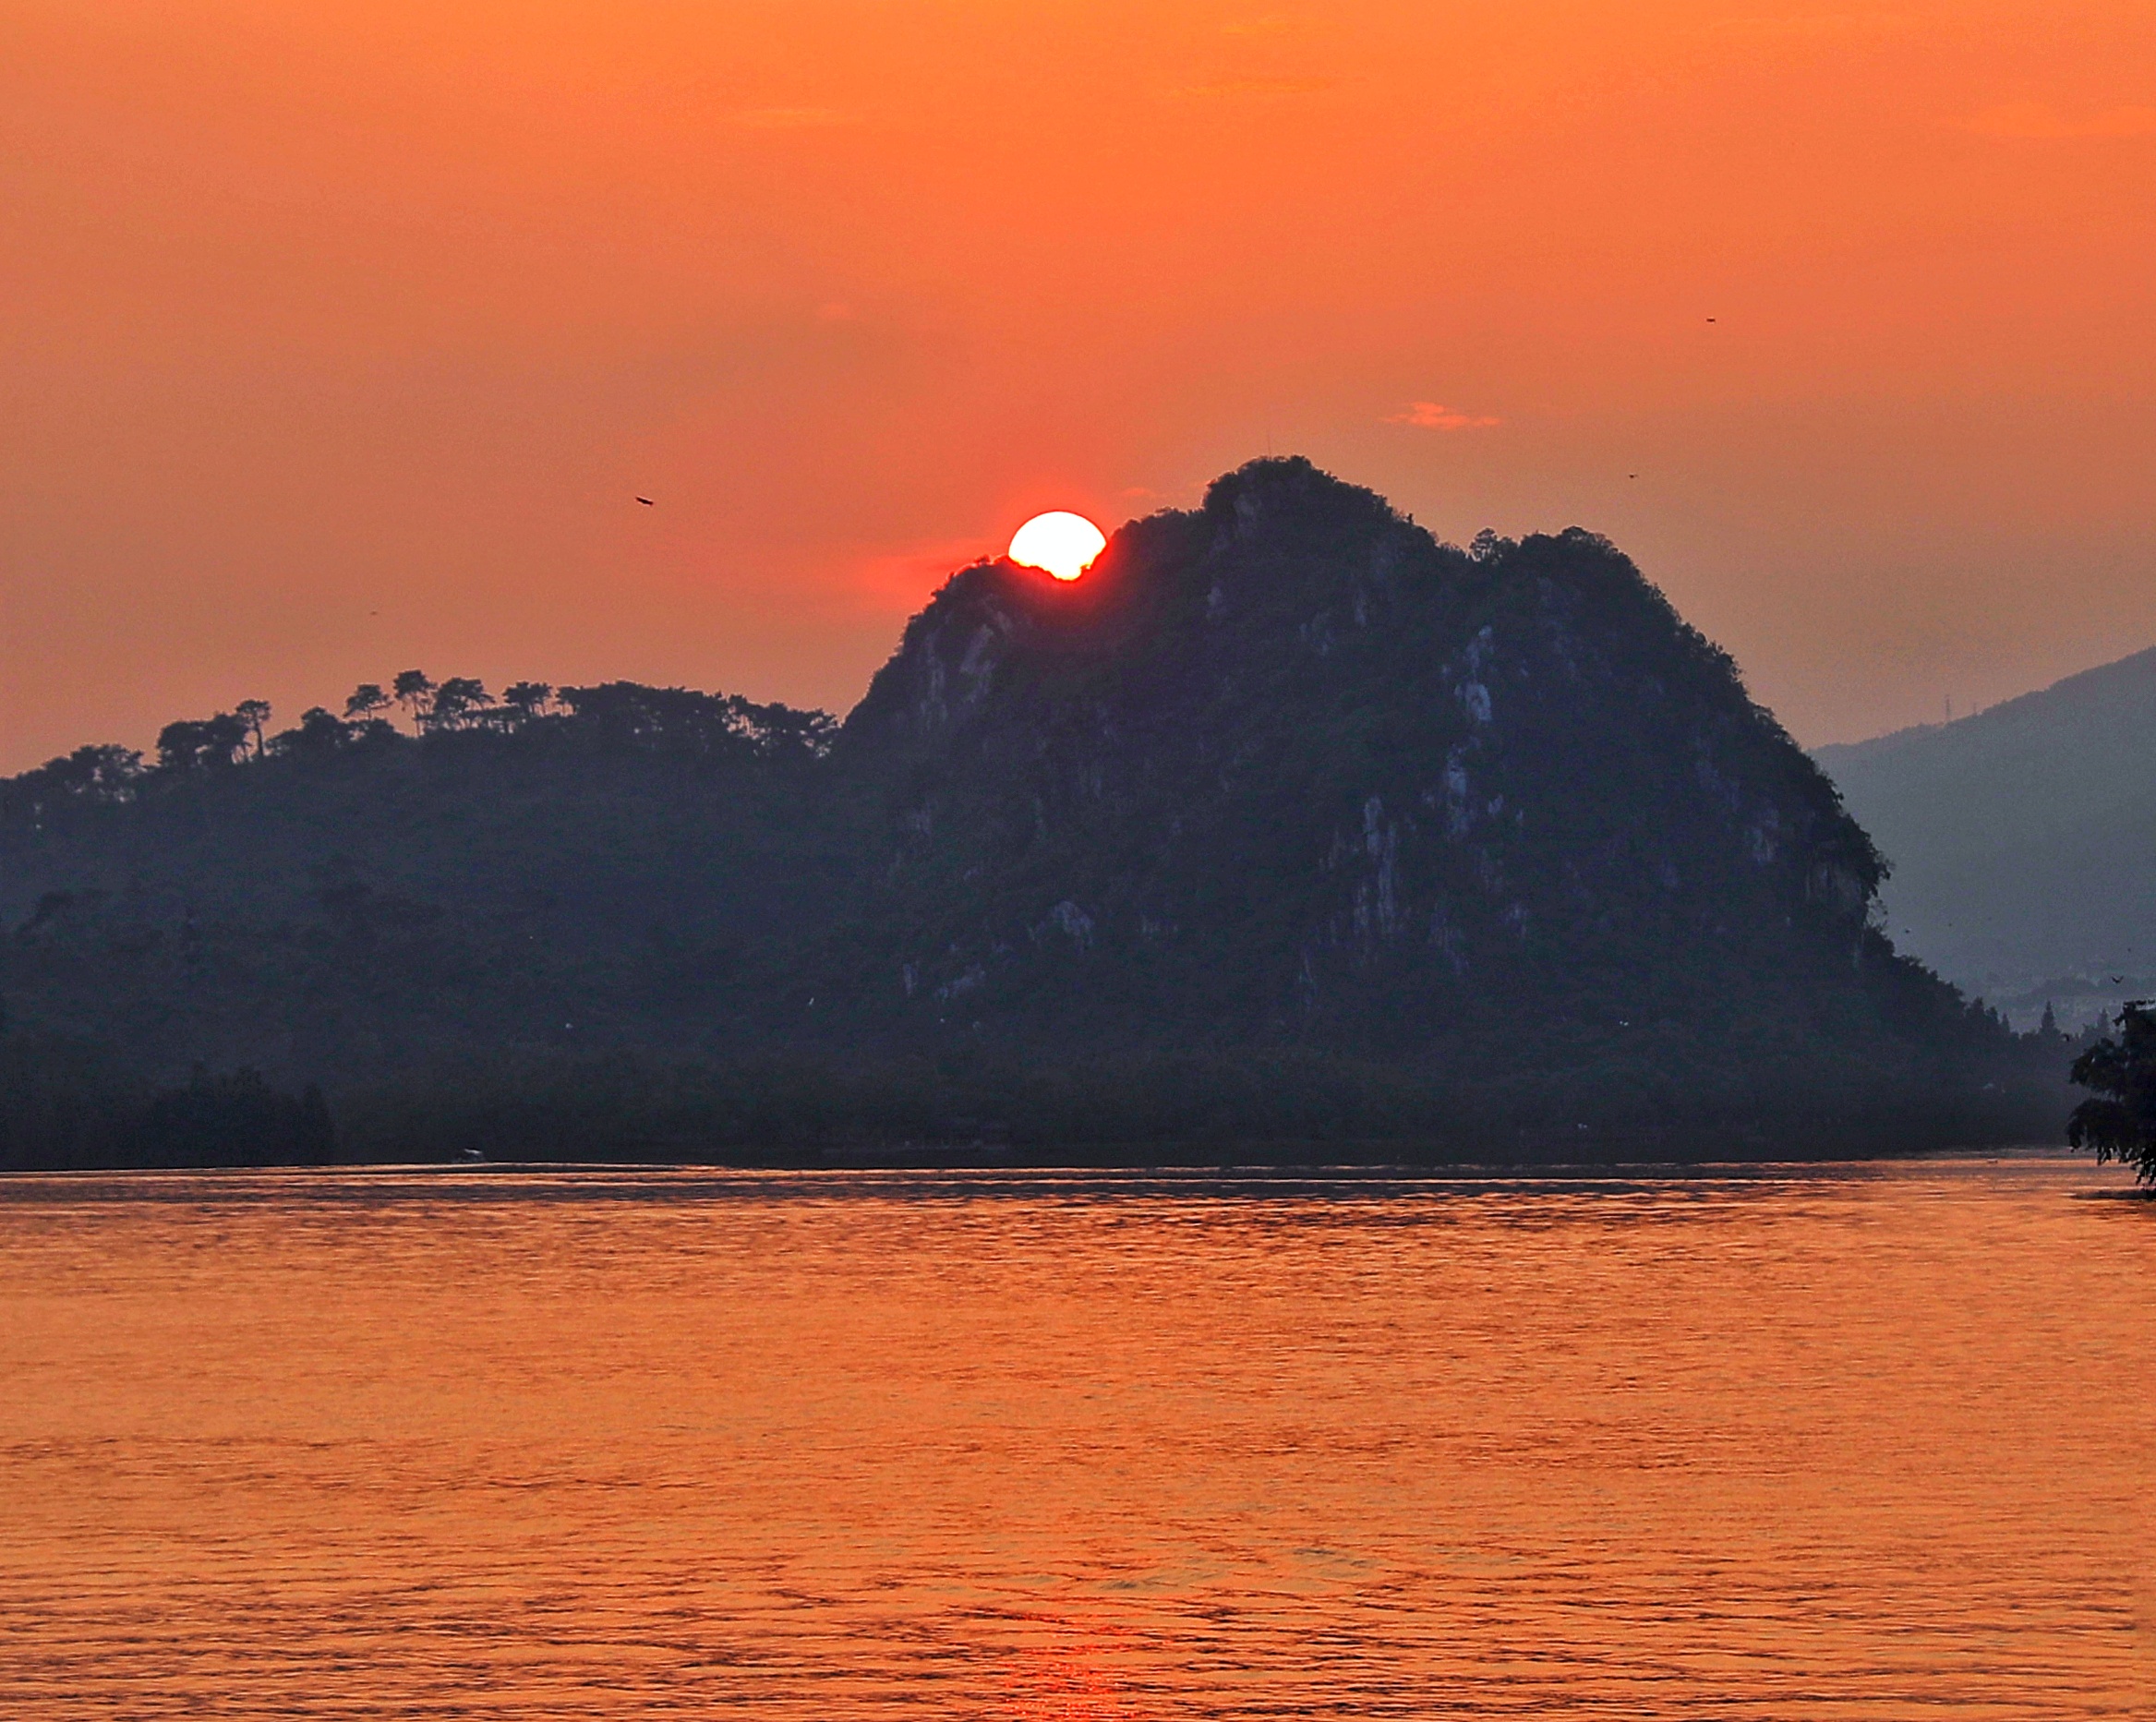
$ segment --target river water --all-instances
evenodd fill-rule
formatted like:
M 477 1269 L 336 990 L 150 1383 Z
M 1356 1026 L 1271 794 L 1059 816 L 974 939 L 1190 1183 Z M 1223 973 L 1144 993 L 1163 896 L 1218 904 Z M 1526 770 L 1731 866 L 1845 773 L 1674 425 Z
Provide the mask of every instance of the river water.
M 2156 1209 L 2085 1161 L 2026 1159 L 1761 1171 L 1661 1181 L 1342 1181 L 1020 1174 L 765 1174 L 520 1171 L 17 1178 L 0 1186 L 0 1713 L 9 1717 L 1136 1717 L 2054 1718 L 2155 1716 Z

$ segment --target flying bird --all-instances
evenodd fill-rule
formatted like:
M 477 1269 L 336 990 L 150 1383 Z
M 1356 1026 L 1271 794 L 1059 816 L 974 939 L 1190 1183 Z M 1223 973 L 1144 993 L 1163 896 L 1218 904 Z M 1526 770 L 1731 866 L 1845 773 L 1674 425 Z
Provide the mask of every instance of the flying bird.
M 2122 984 L 2126 977 L 2122 975 L 2113 975 L 2109 977 L 2111 983 L 2115 984 Z
M 639 495 L 634 499 L 641 504 L 647 507 L 655 506 L 652 499 Z

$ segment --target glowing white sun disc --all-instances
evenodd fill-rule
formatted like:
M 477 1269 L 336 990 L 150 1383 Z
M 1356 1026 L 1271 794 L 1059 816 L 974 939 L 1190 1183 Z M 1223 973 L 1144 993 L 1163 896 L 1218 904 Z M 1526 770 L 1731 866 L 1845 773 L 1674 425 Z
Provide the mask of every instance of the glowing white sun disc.
M 1026 522 L 1014 536 L 1007 553 L 1012 561 L 1043 570 L 1060 581 L 1076 580 L 1102 551 L 1107 540 L 1099 528 L 1080 514 L 1060 511 L 1041 513 Z

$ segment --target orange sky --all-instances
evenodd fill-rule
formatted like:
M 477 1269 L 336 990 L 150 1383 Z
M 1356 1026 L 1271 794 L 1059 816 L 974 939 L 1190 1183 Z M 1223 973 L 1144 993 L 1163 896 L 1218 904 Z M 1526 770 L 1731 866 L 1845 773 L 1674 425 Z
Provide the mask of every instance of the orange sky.
M 2135 3 L 1422 0 L 536 0 L 517 6 L 400 0 L 0 0 L 0 769 L 260 694 L 284 719 L 398 669 L 574 681 L 623 675 L 846 708 L 938 576 L 1040 507 L 1080 508 L 1103 523 L 1195 500 L 1205 479 L 1271 445 L 1379 488 L 1446 537 L 1588 524 L 1629 549 L 1806 741 L 1847 739 L 1985 703 L 2156 641 L 2156 11 Z

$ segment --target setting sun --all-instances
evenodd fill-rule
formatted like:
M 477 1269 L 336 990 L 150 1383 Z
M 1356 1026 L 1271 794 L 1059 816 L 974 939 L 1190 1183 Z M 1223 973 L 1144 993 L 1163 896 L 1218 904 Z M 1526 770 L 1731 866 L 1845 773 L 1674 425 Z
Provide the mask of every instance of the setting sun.
M 1094 524 L 1078 513 L 1057 511 L 1042 513 L 1027 521 L 1012 537 L 1008 553 L 1011 561 L 1042 569 L 1062 582 L 1076 580 L 1103 549 L 1107 538 Z

